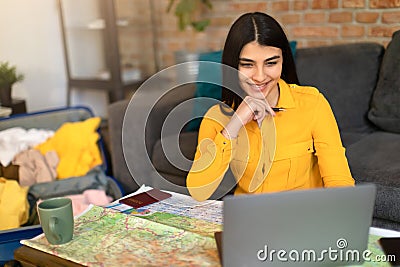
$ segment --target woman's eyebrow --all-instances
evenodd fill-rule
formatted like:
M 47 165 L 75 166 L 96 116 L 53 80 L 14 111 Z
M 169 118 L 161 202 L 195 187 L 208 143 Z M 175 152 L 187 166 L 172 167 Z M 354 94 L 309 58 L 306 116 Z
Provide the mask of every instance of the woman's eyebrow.
M 246 58 L 239 58 L 239 61 L 252 62 L 256 62 L 254 60 Z
M 273 56 L 269 58 L 265 59 L 265 61 L 269 61 L 274 60 L 280 58 L 280 56 L 278 55 L 274 55 L 276 56 Z M 251 62 L 255 62 L 254 60 L 246 58 L 239 58 L 239 61 Z
M 278 55 L 274 55 L 276 56 L 273 56 L 269 58 L 268 57 L 265 61 L 275 60 L 276 59 L 280 58 L 280 56 Z

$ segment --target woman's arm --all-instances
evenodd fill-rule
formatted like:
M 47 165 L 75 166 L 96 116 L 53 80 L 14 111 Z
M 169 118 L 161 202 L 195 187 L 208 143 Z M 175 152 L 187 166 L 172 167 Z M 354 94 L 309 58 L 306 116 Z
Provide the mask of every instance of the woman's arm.
M 351 175 L 347 160 L 345 154 L 345 149 L 342 145 L 338 127 L 334 115 L 328 102 L 324 96 L 320 94 L 319 99 L 315 113 L 315 117 L 312 134 L 314 140 L 314 144 L 318 161 L 319 170 L 323 180 L 324 187 L 346 186 L 350 186 L 354 185 L 354 180 Z
M 198 143 L 194 160 L 186 182 L 188 190 L 194 199 L 201 201 L 208 199 L 215 191 L 221 182 L 229 166 L 233 152 L 233 142 L 227 138 L 221 133 L 225 126 L 230 119 L 220 114 L 218 105 L 213 107 L 205 116 L 202 121 L 199 132 Z

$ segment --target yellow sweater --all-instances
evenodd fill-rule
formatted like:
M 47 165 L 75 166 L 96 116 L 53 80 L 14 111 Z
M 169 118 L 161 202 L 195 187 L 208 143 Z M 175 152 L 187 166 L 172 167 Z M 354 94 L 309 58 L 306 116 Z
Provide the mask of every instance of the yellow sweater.
M 255 121 L 249 123 L 239 131 L 237 139 L 229 140 L 222 135 L 221 131 L 231 118 L 222 112 L 219 105 L 212 106 L 201 123 L 199 134 L 199 140 L 194 162 L 187 178 L 187 186 L 192 196 L 198 200 L 206 200 L 215 191 L 229 166 L 238 182 L 235 194 L 273 192 L 286 190 L 341 186 L 351 186 L 355 184 L 351 175 L 335 118 L 329 104 L 325 98 L 316 88 L 296 85 L 289 85 L 280 79 L 280 96 L 277 106 L 285 109 L 286 111 L 277 112 L 274 118 L 265 118 L 260 129 Z
M 54 136 L 50 138 L 45 142 L 35 147 L 44 155 L 50 151 L 56 151 L 59 158 L 59 163 L 57 167 L 57 178 L 61 179 L 84 175 L 94 167 L 102 164 L 102 160 L 99 148 L 97 143 L 99 139 L 99 135 L 96 131 L 100 124 L 101 120 L 99 117 L 92 117 L 84 121 L 74 122 L 66 122 L 55 132 Z

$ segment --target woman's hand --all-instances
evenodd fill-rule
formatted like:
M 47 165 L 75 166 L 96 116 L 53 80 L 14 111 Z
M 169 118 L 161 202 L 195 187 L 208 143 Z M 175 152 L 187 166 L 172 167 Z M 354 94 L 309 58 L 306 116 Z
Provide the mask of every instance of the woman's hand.
M 275 117 L 275 113 L 272 108 L 266 100 L 265 98 L 261 99 L 249 96 L 246 96 L 242 103 L 241 103 L 236 111 L 237 116 L 240 118 L 243 123 L 242 127 L 251 121 L 254 120 L 260 125 L 266 115 L 270 114 Z
M 248 123 L 253 120 L 257 121 L 258 125 L 260 126 L 264 118 L 269 114 L 275 117 L 275 113 L 272 108 L 269 104 L 265 99 L 260 99 L 249 96 L 246 96 L 235 112 L 230 121 L 223 130 L 222 133 L 227 139 L 232 139 L 236 138 L 241 127 L 242 127 Z

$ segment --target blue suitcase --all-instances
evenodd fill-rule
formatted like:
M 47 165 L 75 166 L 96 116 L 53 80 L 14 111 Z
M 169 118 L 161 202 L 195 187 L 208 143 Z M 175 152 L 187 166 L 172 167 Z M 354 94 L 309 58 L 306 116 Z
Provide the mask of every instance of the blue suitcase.
M 109 163 L 102 138 L 98 142 L 103 161 L 103 165 L 98 168 L 86 176 L 78 179 L 64 179 L 59 181 L 33 185 L 29 190 L 35 197 L 40 197 L 44 199 L 51 197 L 65 195 L 75 193 L 81 193 L 76 191 L 94 188 L 90 186 L 102 186 L 107 188 L 106 192 L 115 199 L 121 198 L 124 194 L 122 188 L 114 178 L 107 175 L 109 172 Z M 5 118 L 0 118 L 0 131 L 14 127 L 21 127 L 27 129 L 33 128 L 42 129 L 47 129 L 55 131 L 65 122 L 74 122 L 83 121 L 94 116 L 93 112 L 87 107 L 82 106 L 74 107 L 61 108 L 23 114 L 18 114 Z M 40 225 L 31 225 L 9 230 L 0 231 L 0 266 L 13 259 L 13 254 L 15 249 L 21 246 L 20 240 L 34 237 L 42 232 Z M 62 191 L 54 194 L 53 188 L 62 188 Z M 55 185 L 55 183 L 63 183 L 61 184 Z

